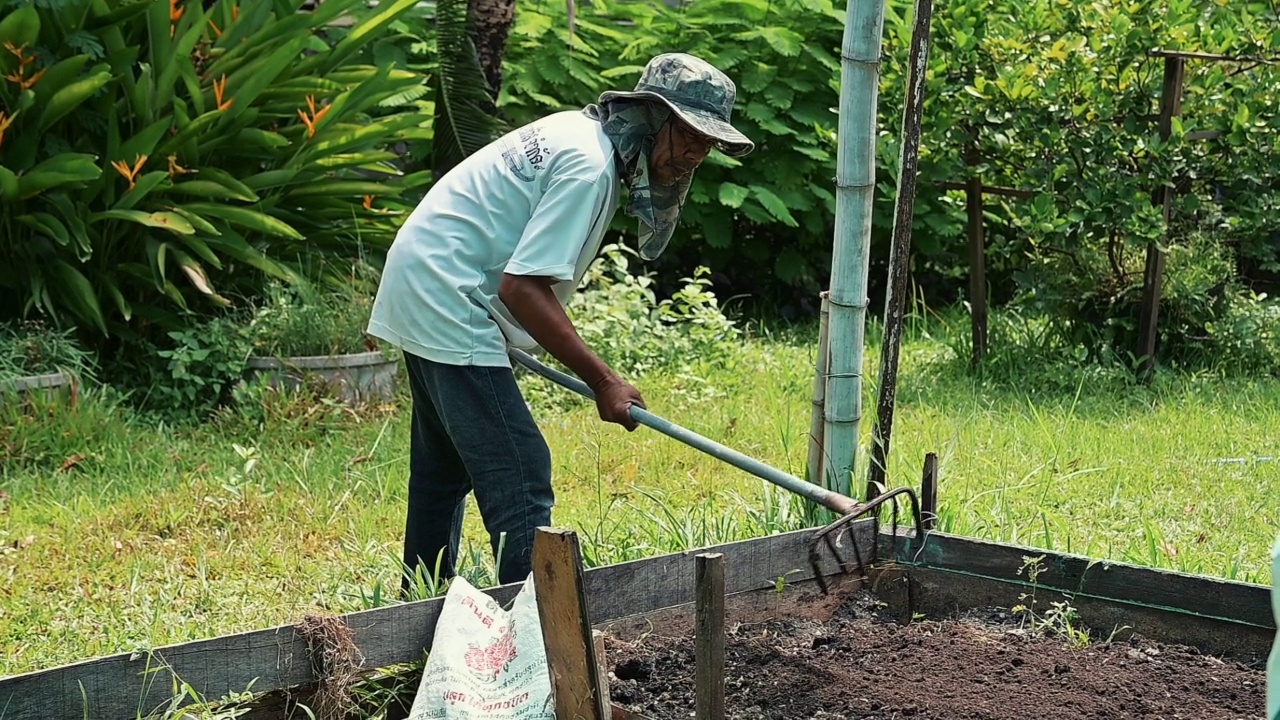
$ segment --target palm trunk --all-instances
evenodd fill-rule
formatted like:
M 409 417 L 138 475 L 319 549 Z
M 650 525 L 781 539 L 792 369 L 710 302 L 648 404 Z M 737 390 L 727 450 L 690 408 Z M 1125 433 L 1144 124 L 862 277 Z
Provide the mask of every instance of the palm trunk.
M 486 81 L 491 102 L 483 108 L 487 114 L 497 116 L 497 99 L 502 87 L 504 55 L 510 31 L 514 21 L 515 0 L 468 0 L 468 26 L 478 59 Z

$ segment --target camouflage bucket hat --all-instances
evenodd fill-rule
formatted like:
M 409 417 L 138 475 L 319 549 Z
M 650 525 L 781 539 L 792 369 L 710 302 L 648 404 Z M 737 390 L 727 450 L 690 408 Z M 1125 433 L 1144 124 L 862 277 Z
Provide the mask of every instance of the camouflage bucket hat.
M 740 157 L 754 151 L 754 143 L 742 133 L 731 125 L 731 113 L 736 97 L 736 86 L 724 73 L 699 58 L 684 53 L 669 53 L 654 57 L 646 66 L 634 90 L 630 92 L 612 91 L 603 93 L 598 100 L 602 104 L 617 99 L 635 98 L 659 101 L 669 108 L 681 119 L 702 134 L 712 139 L 716 148 L 726 155 Z

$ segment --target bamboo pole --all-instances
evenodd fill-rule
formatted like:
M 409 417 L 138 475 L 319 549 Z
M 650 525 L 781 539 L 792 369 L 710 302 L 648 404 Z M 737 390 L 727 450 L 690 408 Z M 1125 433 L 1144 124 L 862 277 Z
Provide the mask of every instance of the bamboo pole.
M 829 462 L 829 489 L 850 497 L 855 466 L 861 416 L 861 376 L 866 312 L 872 205 L 874 189 L 876 124 L 884 0 L 849 0 L 844 31 L 839 116 L 836 212 L 830 294 L 830 370 L 827 382 L 824 441 Z
M 829 300 L 827 292 L 822 292 L 821 297 L 820 324 L 817 357 L 815 364 L 808 459 L 808 478 L 811 483 L 826 486 L 826 455 L 824 451 L 824 412 L 829 353 Z
M 898 188 L 896 196 L 894 222 L 889 264 L 889 280 L 886 291 L 877 417 L 873 430 L 873 445 L 865 499 L 872 499 L 886 483 L 887 468 L 895 406 L 900 347 L 905 314 L 908 273 L 919 155 L 920 134 L 923 112 L 925 76 L 927 67 L 933 0 L 915 0 L 915 19 L 910 50 L 907 92 L 902 117 Z

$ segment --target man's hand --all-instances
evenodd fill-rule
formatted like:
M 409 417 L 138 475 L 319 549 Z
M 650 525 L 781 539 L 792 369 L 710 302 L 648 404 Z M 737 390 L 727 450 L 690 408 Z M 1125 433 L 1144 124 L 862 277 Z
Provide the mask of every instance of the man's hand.
M 635 405 L 643 409 L 645 405 L 639 391 L 616 375 L 610 375 L 602 382 L 600 387 L 592 389 L 595 394 L 598 411 L 602 420 L 619 424 L 626 428 L 629 432 L 634 431 L 638 425 L 630 416 L 629 405 Z
M 630 417 L 628 405 L 635 404 L 644 409 L 644 403 L 638 390 L 623 380 L 595 355 L 581 339 L 551 289 L 555 281 L 551 278 L 504 274 L 499 289 L 499 298 L 515 318 L 536 342 L 577 375 L 591 388 L 596 397 L 598 411 L 602 420 L 619 424 L 631 432 L 638 426 Z

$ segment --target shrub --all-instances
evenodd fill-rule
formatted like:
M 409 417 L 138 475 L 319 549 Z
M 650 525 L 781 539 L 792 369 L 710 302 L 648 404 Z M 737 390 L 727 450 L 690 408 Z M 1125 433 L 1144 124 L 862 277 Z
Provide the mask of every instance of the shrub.
M 683 286 L 669 298 L 659 299 L 653 290 L 653 273 L 633 274 L 628 257 L 635 253 L 622 245 L 607 245 L 589 269 L 581 288 L 570 300 L 568 311 L 584 341 L 607 363 L 624 376 L 640 377 L 656 369 L 696 372 L 700 365 L 717 363 L 736 346 L 741 333 L 735 322 L 725 316 L 710 285 L 706 268 L 698 268 L 692 276 L 682 280 Z

